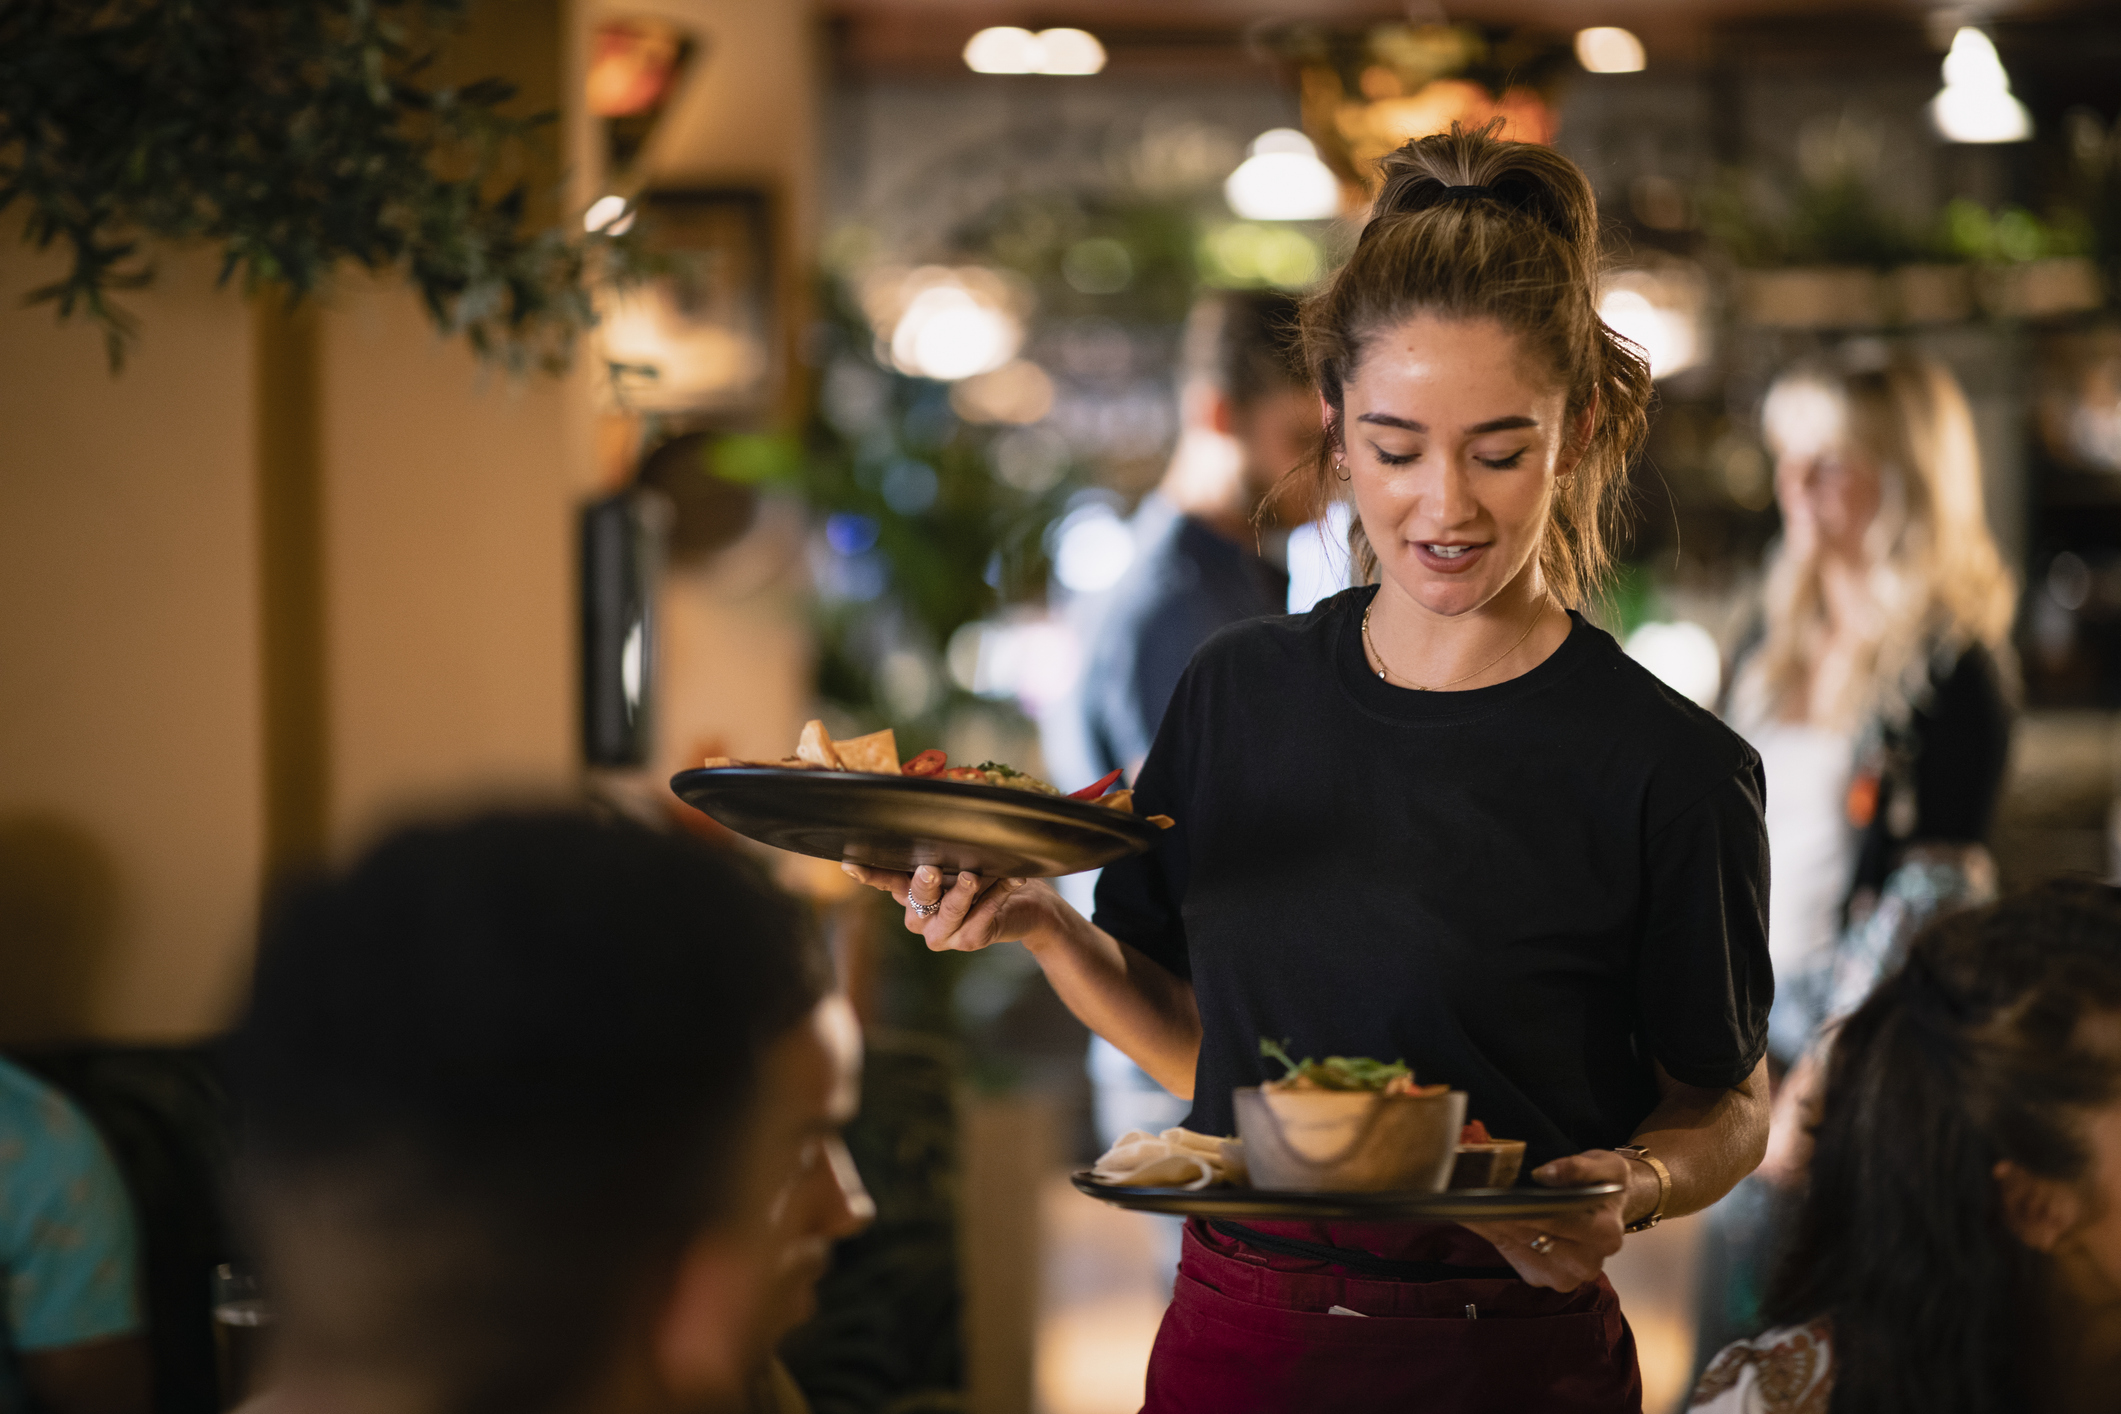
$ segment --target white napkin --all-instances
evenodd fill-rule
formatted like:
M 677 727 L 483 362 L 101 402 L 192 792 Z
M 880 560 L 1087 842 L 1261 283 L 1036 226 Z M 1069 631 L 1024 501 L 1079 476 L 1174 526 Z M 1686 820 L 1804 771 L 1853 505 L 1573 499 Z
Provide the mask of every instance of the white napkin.
M 1093 1166 L 1092 1175 L 1100 1182 L 1121 1186 L 1174 1187 L 1196 1190 L 1212 1186 L 1244 1183 L 1246 1175 L 1239 1143 L 1173 1127 L 1157 1135 L 1135 1130 L 1124 1135 Z

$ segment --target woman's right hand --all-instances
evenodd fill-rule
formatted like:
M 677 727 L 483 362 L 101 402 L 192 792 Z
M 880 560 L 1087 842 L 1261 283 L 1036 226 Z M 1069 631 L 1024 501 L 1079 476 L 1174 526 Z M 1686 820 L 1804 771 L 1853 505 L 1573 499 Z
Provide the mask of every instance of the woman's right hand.
M 887 893 L 903 906 L 906 930 L 921 935 L 931 951 L 979 951 L 996 942 L 1023 939 L 1051 919 L 1055 908 L 1064 906 L 1053 888 L 1043 881 L 1011 877 L 987 882 L 974 873 L 960 872 L 946 890 L 941 872 L 933 866 L 921 866 L 911 874 L 874 869 L 846 862 L 842 870 L 859 882 Z M 925 916 L 915 910 L 914 904 L 937 906 Z

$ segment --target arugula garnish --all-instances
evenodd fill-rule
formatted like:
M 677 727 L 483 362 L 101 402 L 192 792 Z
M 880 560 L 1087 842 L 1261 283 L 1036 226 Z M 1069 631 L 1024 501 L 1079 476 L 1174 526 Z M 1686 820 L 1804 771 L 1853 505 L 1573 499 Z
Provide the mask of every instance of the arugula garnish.
M 1279 1061 L 1287 1070 L 1281 1083 L 1307 1083 L 1322 1089 L 1341 1091 L 1383 1091 L 1397 1081 L 1412 1085 L 1412 1070 L 1401 1060 L 1388 1064 L 1370 1058 L 1329 1056 L 1322 1061 L 1306 1058 L 1300 1062 L 1291 1058 L 1284 1043 L 1262 1036 L 1259 1045 L 1260 1056 Z

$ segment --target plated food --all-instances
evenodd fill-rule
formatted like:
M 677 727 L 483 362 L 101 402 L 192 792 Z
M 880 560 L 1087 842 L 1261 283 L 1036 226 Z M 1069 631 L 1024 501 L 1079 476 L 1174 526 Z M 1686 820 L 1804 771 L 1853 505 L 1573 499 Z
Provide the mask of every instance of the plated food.
M 1129 815 L 1133 814 L 1133 791 L 1116 787 L 1121 773 L 1115 770 L 1089 786 L 1064 794 L 1052 785 L 1002 762 L 985 761 L 977 765 L 949 766 L 945 752 L 930 749 L 902 762 L 898 754 L 894 732 L 888 728 L 856 738 L 834 741 L 822 721 L 814 719 L 804 725 L 794 755 L 769 762 L 719 756 L 706 758 L 702 770 L 765 769 L 844 772 L 905 777 L 998 787 L 1052 797 L 1076 800 Z M 1147 821 L 1163 829 L 1175 823 L 1166 815 L 1150 815 Z
M 1450 1187 L 1507 1187 L 1514 1182 L 1525 1148 L 1521 1141 L 1496 1141 L 1480 1122 L 1465 1120 L 1466 1095 L 1444 1084 L 1421 1084 L 1403 1060 L 1388 1063 L 1365 1057 L 1293 1058 L 1284 1043 L 1262 1037 L 1260 1055 L 1280 1063 L 1286 1074 L 1252 1089 L 1239 1089 L 1233 1096 L 1250 1169 L 1259 1188 L 1326 1192 L 1437 1191 Z
M 1453 1189 L 1484 1188 L 1506 1188 L 1514 1184 L 1521 1168 L 1526 1146 L 1524 1140 L 1499 1140 L 1492 1137 L 1479 1119 L 1466 1123 L 1461 1133 L 1449 1185 Z

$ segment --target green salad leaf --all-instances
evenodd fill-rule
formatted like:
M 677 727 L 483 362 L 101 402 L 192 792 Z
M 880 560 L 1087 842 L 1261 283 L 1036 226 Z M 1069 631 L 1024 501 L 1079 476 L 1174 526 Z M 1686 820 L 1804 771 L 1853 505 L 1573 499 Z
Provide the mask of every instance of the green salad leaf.
M 1260 1041 L 1260 1056 L 1280 1062 L 1287 1069 L 1281 1083 L 1306 1082 L 1319 1088 L 1340 1091 L 1383 1091 L 1399 1080 L 1411 1086 L 1413 1073 L 1402 1059 L 1388 1064 L 1370 1058 L 1330 1056 L 1321 1061 L 1307 1058 L 1299 1062 L 1291 1058 L 1284 1043 L 1263 1036 Z

